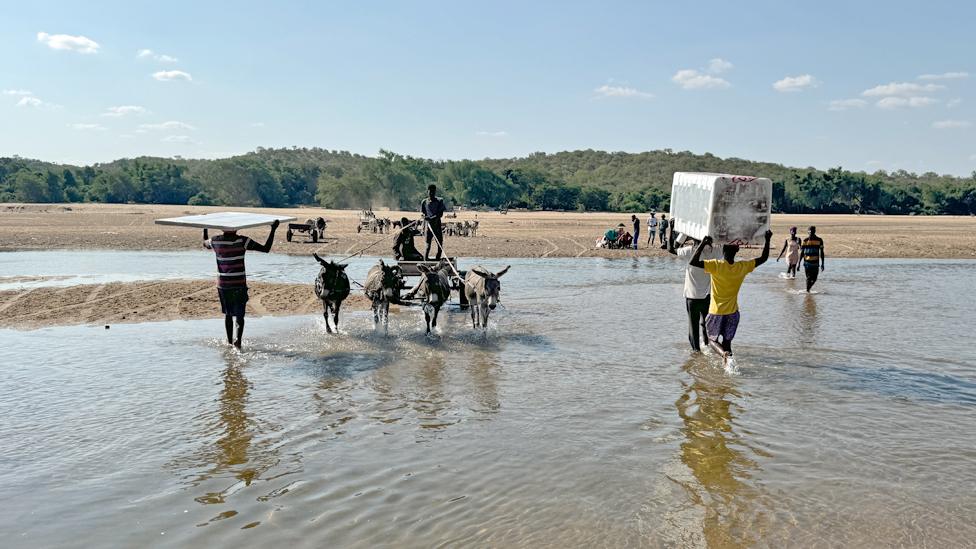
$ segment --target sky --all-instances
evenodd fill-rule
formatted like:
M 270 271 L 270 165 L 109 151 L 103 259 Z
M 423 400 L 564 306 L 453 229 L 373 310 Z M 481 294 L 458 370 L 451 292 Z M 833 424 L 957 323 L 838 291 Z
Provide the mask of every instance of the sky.
M 971 174 L 976 165 L 976 3 L 932 1 L 712 2 L 462 2 L 455 1 L 277 2 L 64 2 L 3 0 L 0 11 L 0 156 L 19 156 L 66 163 L 90 163 L 143 155 L 217 158 L 265 147 L 320 147 L 374 155 L 381 149 L 434 159 L 506 157 L 581 149 L 635 152 L 668 148 L 805 167 Z

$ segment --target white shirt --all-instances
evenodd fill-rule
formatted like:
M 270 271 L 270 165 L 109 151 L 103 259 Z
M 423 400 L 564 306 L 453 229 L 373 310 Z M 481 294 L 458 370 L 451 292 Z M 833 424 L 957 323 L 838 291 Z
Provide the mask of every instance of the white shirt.
M 657 218 L 653 217 L 649 217 L 648 221 L 647 222 L 647 226 L 650 228 L 656 227 L 658 224 Z
M 702 299 L 710 295 L 711 284 L 710 275 L 705 272 L 702 268 L 687 265 L 685 272 L 684 293 L 684 298 L 695 299 Z M 704 249 L 700 258 L 703 261 L 709 259 L 723 259 L 720 247 L 713 245 Z M 676 253 L 678 257 L 683 259 L 686 263 L 690 261 L 693 256 L 696 247 L 691 245 L 686 245 L 677 249 Z

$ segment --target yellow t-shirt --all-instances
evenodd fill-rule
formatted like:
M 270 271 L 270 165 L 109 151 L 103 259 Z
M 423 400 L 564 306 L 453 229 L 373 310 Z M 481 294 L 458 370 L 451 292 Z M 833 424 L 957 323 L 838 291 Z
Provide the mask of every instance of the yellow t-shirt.
M 709 314 L 722 315 L 729 315 L 738 311 L 737 296 L 745 277 L 755 269 L 755 260 L 738 261 L 732 264 L 722 259 L 704 260 L 704 271 L 711 275 L 711 298 Z

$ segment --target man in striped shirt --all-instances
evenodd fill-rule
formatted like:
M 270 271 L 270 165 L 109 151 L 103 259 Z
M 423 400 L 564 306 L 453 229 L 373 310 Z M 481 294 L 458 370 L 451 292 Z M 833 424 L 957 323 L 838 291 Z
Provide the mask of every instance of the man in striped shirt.
M 816 234 L 816 226 L 810 226 L 808 230 L 808 237 L 804 239 L 801 244 L 801 252 L 806 279 L 806 291 L 809 293 L 816 282 L 818 278 L 818 274 L 825 269 L 824 241 Z
M 215 252 L 218 270 L 217 288 L 222 312 L 225 316 L 225 327 L 228 344 L 232 344 L 239 349 L 241 348 L 246 304 L 248 298 L 244 257 L 246 251 L 251 250 L 268 253 L 272 246 L 276 229 L 280 224 L 276 219 L 272 224 L 266 243 L 262 245 L 234 231 L 225 231 L 220 235 L 209 238 L 207 229 L 203 229 L 204 247 Z M 237 323 L 236 338 L 234 340 L 234 319 Z

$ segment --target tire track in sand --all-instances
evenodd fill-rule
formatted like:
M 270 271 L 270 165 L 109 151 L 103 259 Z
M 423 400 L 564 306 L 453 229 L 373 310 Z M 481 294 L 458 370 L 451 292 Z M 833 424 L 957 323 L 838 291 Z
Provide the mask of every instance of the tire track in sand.
M 553 247 L 552 249 L 547 251 L 540 256 L 542 258 L 548 258 L 551 254 L 559 251 L 560 247 L 551 240 L 547 238 L 541 238 L 546 242 Z

